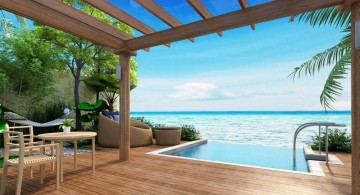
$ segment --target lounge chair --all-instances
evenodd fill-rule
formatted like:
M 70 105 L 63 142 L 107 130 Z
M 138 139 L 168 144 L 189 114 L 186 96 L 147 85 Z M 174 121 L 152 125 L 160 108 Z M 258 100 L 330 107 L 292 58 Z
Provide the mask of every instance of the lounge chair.
M 98 144 L 104 147 L 119 147 L 119 122 L 113 120 L 105 116 L 101 113 L 99 114 L 98 133 Z M 132 119 L 130 121 L 130 146 L 133 147 L 138 147 L 142 146 L 151 145 L 153 142 L 153 138 L 152 131 L 150 127 L 142 123 Z

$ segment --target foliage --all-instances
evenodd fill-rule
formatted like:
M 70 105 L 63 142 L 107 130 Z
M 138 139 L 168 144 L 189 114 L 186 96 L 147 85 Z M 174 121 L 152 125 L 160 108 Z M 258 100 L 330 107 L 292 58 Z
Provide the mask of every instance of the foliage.
M 328 140 L 328 147 L 329 151 L 342 152 L 352 153 L 351 152 L 351 136 L 347 134 L 346 130 L 342 131 L 338 129 L 329 129 Z M 312 143 L 310 144 L 313 150 L 318 150 L 319 148 L 319 137 L 319 135 L 312 136 Z M 326 139 L 325 132 L 322 132 L 321 141 L 321 150 L 325 152 L 325 145 Z
M 105 99 L 108 102 L 109 106 L 109 111 L 112 112 L 114 111 L 114 104 L 119 95 L 119 82 L 116 78 L 116 70 L 112 70 L 108 69 L 106 73 L 96 73 L 87 79 L 85 81 L 86 86 L 92 91 L 96 93 L 100 93 L 101 97 Z M 130 75 L 131 84 L 130 88 L 131 90 L 135 88 L 137 84 L 137 76 L 136 74 L 137 69 L 136 62 L 132 60 L 132 64 L 134 65 L 130 66 L 135 69 L 134 73 L 135 73 Z
M 333 67 L 325 83 L 320 96 L 320 102 L 324 109 L 330 109 L 332 108 L 331 104 L 337 100 L 334 96 L 340 96 L 343 89 L 342 85 L 339 80 L 345 78 L 351 65 L 351 32 L 350 13 L 348 12 L 339 13 L 336 7 L 332 7 L 324 9 L 305 13 L 298 16 L 299 21 L 310 23 L 311 26 L 316 27 L 327 25 L 334 25 L 342 29 L 346 33 L 339 43 L 323 52 L 316 55 L 310 60 L 295 68 L 293 72 L 289 75 L 293 78 L 309 75 L 313 76 L 318 73 L 323 69 L 327 67 Z
M 63 123 L 64 124 L 60 125 L 60 129 L 64 130 L 66 127 L 70 127 L 73 128 L 74 126 L 74 121 L 73 120 L 69 120 L 66 118 L 63 122 Z
M 2 82 L 0 88 L 1 92 L 8 91 L 8 93 L 4 93 L 3 102 L 4 104 L 7 95 L 14 91 L 17 95 L 15 106 L 19 103 L 21 98 L 25 96 L 34 102 L 42 100 L 53 92 L 54 79 L 52 74 L 56 66 L 60 64 L 60 61 L 56 52 L 51 47 L 49 44 L 41 40 L 35 32 L 31 31 L 15 31 L 14 36 L 6 37 L 2 37 L 0 40 L 0 79 Z
M 181 125 L 181 140 L 184 141 L 193 141 L 201 139 L 201 136 L 199 131 L 192 125 Z
M 32 114 L 28 116 L 29 119 L 36 122 L 43 123 L 51 121 L 61 117 L 62 115 L 63 117 L 63 111 L 66 107 L 64 102 L 59 100 L 60 101 L 55 101 L 47 103 L 45 107 L 42 107 L 34 108 L 34 110 Z
M 83 111 L 87 111 L 87 113 L 82 115 L 81 116 L 81 117 L 77 119 L 82 123 L 85 123 L 92 122 L 92 125 L 93 129 L 97 129 L 97 123 L 99 118 L 99 114 L 102 110 L 110 108 L 109 107 L 105 100 L 99 99 L 95 104 L 91 104 L 86 102 L 83 102 L 79 104 L 78 109 Z
M 199 131 L 192 125 L 181 125 L 181 140 L 184 141 L 193 141 L 201 139 L 201 136 Z M 151 128 L 153 133 L 153 137 L 155 138 L 155 131 L 156 127 L 166 126 L 164 125 L 166 124 L 155 124 L 149 120 L 148 120 L 143 117 L 133 117 L 132 119 L 136 120 L 143 123 L 147 125 Z
M 64 102 L 59 100 L 60 101 L 54 101 L 46 103 L 45 106 L 35 107 L 33 107 L 33 111 L 26 117 L 29 119 L 36 122 L 43 123 L 51 121 L 59 118 L 63 116 L 63 111 L 65 107 L 66 107 Z M 57 127 L 40 128 L 34 127 L 34 131 L 38 133 L 36 134 L 58 131 Z
M 102 47 L 96 44 L 66 33 L 41 24 L 35 23 L 36 26 L 35 31 L 55 49 L 61 54 L 60 56 L 65 65 L 57 67 L 63 71 L 70 71 L 70 72 L 74 78 L 74 93 L 75 107 L 77 107 L 80 102 L 79 90 L 80 82 L 95 72 L 101 72 L 101 69 L 115 69 L 116 64 L 118 64 L 119 60 L 118 56 L 107 51 Z M 96 18 L 103 22 L 115 27 L 116 28 L 130 34 L 134 32 L 132 28 L 118 21 L 112 17 L 79 0 L 62 0 L 67 4 Z M 81 126 L 80 121 L 76 120 L 76 129 L 81 131 Z M 80 118 L 80 110 L 76 110 L 76 118 Z
M 0 35 L 6 37 L 13 36 L 13 33 L 16 28 L 5 16 L 5 12 L 1 9 L 0 8 L 0 12 L 2 16 L 2 17 L 0 21 Z M 21 29 L 25 31 L 29 30 L 29 26 L 26 19 L 23 17 L 16 15 L 15 16 L 16 18 L 18 23 L 20 24 Z

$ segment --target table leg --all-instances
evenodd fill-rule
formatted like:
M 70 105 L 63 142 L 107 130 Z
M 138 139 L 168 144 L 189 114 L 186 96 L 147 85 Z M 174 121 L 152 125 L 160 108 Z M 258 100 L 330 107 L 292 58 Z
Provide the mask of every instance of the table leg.
M 77 140 L 74 140 L 74 169 L 77 169 Z
M 60 182 L 63 182 L 63 141 L 60 141 L 59 143 L 60 159 Z
M 93 137 L 92 140 L 92 172 L 95 173 L 95 137 Z

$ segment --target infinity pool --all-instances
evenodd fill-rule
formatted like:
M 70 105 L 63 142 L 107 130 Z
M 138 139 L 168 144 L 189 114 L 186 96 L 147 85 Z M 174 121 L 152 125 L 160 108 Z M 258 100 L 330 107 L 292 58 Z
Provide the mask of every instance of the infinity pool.
M 308 166 L 304 154 L 303 149 L 297 149 L 296 152 L 297 157 L 296 166 L 296 170 L 293 169 L 292 148 L 286 147 L 273 147 L 256 145 L 236 144 L 213 141 L 209 141 L 208 143 L 196 146 L 173 153 L 169 155 L 212 161 L 238 164 L 255 166 L 259 167 L 263 167 L 287 170 L 305 172 L 309 172 Z

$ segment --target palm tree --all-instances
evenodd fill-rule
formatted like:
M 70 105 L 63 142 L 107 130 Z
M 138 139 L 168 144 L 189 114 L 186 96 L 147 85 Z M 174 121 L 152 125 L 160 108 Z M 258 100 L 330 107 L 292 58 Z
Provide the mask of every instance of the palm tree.
M 304 13 L 297 17 L 299 21 L 310 23 L 311 26 L 316 27 L 327 25 L 333 25 L 344 30 L 342 30 L 345 34 L 338 44 L 320 53 L 316 54 L 313 58 L 297 67 L 294 70 L 289 76 L 293 78 L 300 77 L 308 75 L 312 76 L 319 72 L 326 67 L 333 67 L 327 78 L 320 96 L 320 102 L 324 109 L 332 109 L 332 103 L 336 101 L 335 96 L 340 96 L 343 89 L 342 83 L 338 80 L 345 78 L 350 68 L 351 62 L 351 29 L 350 12 L 338 12 L 337 7 L 333 7 L 325 9 Z

